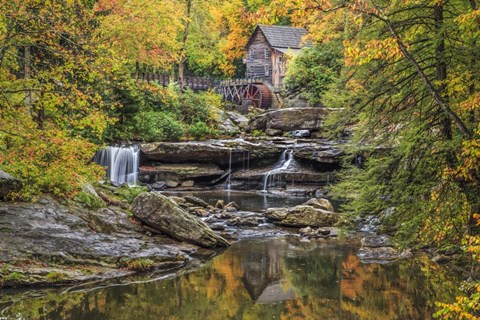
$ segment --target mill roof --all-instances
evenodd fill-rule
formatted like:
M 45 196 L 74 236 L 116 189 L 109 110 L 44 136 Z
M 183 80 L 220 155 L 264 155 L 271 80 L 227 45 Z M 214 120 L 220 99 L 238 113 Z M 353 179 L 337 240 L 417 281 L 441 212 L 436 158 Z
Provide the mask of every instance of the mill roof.
M 286 26 L 268 25 L 258 25 L 255 30 L 247 45 L 248 47 L 251 41 L 258 30 L 262 32 L 271 46 L 277 48 L 284 48 L 299 49 L 306 46 L 310 46 L 308 42 L 306 44 L 302 38 L 307 34 L 307 30 L 303 28 L 291 27 Z

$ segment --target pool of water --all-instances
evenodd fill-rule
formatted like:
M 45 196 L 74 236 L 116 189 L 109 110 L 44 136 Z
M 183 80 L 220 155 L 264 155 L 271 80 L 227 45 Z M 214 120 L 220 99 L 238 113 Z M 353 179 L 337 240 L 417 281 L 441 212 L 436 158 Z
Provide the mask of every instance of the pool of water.
M 442 269 L 421 258 L 390 264 L 363 264 L 356 255 L 357 247 L 336 241 L 320 240 L 305 242 L 293 237 L 285 237 L 256 240 L 243 240 L 234 244 L 222 254 L 195 270 L 184 274 L 152 282 L 149 275 L 133 278 L 132 282 L 77 291 L 58 289 L 29 292 L 30 297 L 21 299 L 28 293 L 5 291 L 0 294 L 0 319 L 64 319 L 77 320 L 185 319 L 189 320 L 204 319 L 356 319 L 432 319 L 436 301 L 451 301 L 456 293 L 457 282 L 448 278 Z
M 259 212 L 260 211 L 267 208 L 278 207 L 292 207 L 304 203 L 310 198 L 302 196 L 296 196 L 257 192 L 227 191 L 217 190 L 219 191 L 206 191 L 184 192 L 165 192 L 166 195 L 174 195 L 185 196 L 187 195 L 199 197 L 208 203 L 214 206 L 217 200 L 223 200 L 225 204 L 233 201 L 240 206 L 240 210 L 245 211 Z

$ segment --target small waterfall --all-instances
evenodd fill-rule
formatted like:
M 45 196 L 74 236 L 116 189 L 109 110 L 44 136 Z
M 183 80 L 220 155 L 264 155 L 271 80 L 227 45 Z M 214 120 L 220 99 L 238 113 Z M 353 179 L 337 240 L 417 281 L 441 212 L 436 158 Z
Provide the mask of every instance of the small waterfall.
M 138 177 L 139 165 L 139 152 L 140 150 L 138 146 L 120 147 L 116 147 L 108 146 L 108 147 L 97 152 L 93 161 L 102 166 L 107 167 L 107 177 L 112 183 L 120 185 L 126 183 L 129 185 L 136 185 Z
M 274 168 L 266 173 L 264 177 L 263 186 L 263 190 L 264 192 L 268 191 L 268 188 L 271 182 L 275 183 L 275 178 L 277 178 L 277 182 L 280 182 L 280 178 L 279 174 L 289 169 L 289 168 L 294 160 L 293 150 L 286 150 L 282 152 L 282 153 Z
M 230 191 L 231 189 L 231 182 L 232 164 L 232 149 L 229 149 L 229 164 L 228 175 L 226 180 L 225 189 Z

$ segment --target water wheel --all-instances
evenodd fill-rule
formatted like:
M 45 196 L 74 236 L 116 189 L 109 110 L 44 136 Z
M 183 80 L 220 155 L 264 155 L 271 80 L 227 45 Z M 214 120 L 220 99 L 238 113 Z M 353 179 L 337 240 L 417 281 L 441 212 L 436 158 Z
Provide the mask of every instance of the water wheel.
M 262 84 L 257 84 L 251 83 L 253 84 L 248 84 L 243 93 L 242 98 L 242 103 L 247 102 L 253 105 L 257 108 L 270 108 L 272 103 L 272 98 L 270 89 L 266 86 Z

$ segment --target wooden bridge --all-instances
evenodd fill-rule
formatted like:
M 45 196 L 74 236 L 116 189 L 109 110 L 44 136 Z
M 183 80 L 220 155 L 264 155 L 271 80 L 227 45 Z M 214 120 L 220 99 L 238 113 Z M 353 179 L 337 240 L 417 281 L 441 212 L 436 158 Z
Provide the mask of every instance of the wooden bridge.
M 263 80 L 258 78 L 238 79 L 232 79 L 217 81 L 211 78 L 194 77 L 190 76 L 185 76 L 183 82 L 184 86 L 196 91 L 206 91 L 214 88 L 225 100 L 241 106 L 251 105 L 257 108 L 269 109 L 272 105 L 272 91 Z M 172 76 L 160 73 L 136 73 L 133 78 L 141 81 L 154 82 L 162 86 L 167 86 L 172 82 L 179 82 L 177 77 Z
M 185 76 L 183 80 L 184 86 L 189 88 L 195 91 L 206 91 L 215 88 L 216 82 L 211 78 L 201 77 Z M 134 78 L 141 81 L 154 82 L 162 86 L 168 86 L 170 83 L 175 82 L 179 83 L 179 78 L 168 75 L 160 73 L 139 73 L 134 75 Z

